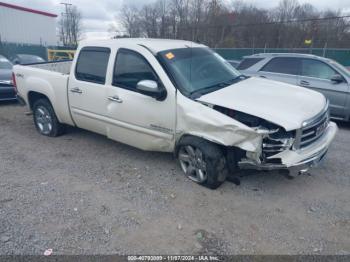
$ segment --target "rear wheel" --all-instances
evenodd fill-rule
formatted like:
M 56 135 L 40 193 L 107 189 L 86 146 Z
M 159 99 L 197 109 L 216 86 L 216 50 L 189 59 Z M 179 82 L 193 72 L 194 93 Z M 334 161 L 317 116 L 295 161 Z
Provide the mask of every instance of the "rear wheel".
M 52 106 L 50 102 L 46 99 L 42 98 L 43 99 L 39 99 L 34 103 L 33 108 L 33 118 L 35 126 L 39 133 L 46 136 L 55 137 L 60 135 L 63 134 L 64 130 L 64 125 L 59 122 Z
M 185 137 L 179 142 L 177 155 L 182 169 L 186 176 L 191 180 L 197 183 L 212 189 L 219 187 L 225 180 L 227 175 L 226 163 L 225 158 L 219 146 L 206 140 L 194 137 Z

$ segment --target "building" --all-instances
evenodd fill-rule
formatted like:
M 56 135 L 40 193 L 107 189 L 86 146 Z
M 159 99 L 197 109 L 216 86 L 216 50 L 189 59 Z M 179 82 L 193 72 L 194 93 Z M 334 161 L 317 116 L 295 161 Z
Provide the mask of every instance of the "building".
M 57 15 L 50 13 L 19 6 L 2 2 L 0 2 L 0 41 L 3 42 L 21 44 L 44 45 L 44 46 L 57 44 L 56 31 L 56 21 Z

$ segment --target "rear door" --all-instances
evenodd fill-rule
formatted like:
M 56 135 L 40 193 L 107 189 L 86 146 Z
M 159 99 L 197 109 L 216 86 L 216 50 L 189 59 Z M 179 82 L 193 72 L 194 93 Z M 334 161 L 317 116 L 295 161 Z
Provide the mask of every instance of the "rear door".
M 300 62 L 297 58 L 289 57 L 276 57 L 274 58 L 273 58 L 263 66 L 257 74 L 260 77 L 283 82 L 295 85 L 297 84 L 297 77 L 300 71 Z
M 342 83 L 338 83 L 331 81 L 332 77 L 337 74 L 342 75 L 332 67 L 324 62 L 315 59 L 307 58 L 301 59 L 302 68 L 298 83 L 299 85 L 304 87 L 309 88 L 322 93 L 329 99 L 330 105 L 330 109 L 332 116 L 342 118 L 344 117 L 346 102 L 349 86 L 345 79 Z
M 75 72 L 70 76 L 68 93 L 71 112 L 74 121 L 78 127 L 96 132 L 102 134 L 106 135 L 106 124 L 104 120 L 107 114 L 106 111 L 106 88 L 105 84 L 106 80 L 106 75 L 110 53 L 110 49 L 102 47 L 85 47 L 80 50 L 75 68 Z
M 252 57 L 246 57 L 240 62 L 239 63 L 235 68 L 246 75 L 251 76 L 255 76 L 254 65 L 255 65 L 261 61 L 265 59 L 264 58 Z M 231 63 L 230 60 L 229 62 Z
M 140 46 L 135 46 L 127 49 L 123 48 L 118 49 L 115 58 L 113 74 L 111 81 L 108 85 L 107 98 L 108 98 L 107 111 L 109 117 L 108 126 L 108 136 L 113 139 L 145 150 L 168 151 L 172 151 L 174 140 L 176 108 L 176 104 L 175 89 L 160 64 L 150 51 Z M 165 99 L 160 101 L 147 95 L 139 93 L 136 87 L 137 83 L 143 80 L 151 80 L 157 82 L 159 86 L 166 89 L 167 95 Z

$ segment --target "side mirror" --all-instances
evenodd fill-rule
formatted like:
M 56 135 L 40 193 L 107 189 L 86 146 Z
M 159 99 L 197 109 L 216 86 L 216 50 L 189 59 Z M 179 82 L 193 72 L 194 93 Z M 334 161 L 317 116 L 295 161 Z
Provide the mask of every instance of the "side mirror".
M 141 80 L 141 81 L 137 83 L 136 89 L 141 93 L 145 95 L 151 96 L 157 100 L 162 100 L 164 99 L 166 94 L 165 90 L 159 87 L 157 82 L 152 80 Z
M 335 83 L 336 84 L 344 82 L 344 78 L 339 74 L 335 74 L 331 79 L 331 81 Z

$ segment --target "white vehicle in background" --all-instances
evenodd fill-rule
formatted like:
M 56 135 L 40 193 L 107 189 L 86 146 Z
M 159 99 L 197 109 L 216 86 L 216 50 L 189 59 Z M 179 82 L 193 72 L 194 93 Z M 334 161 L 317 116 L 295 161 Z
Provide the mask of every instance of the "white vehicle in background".
M 304 87 L 320 92 L 329 100 L 331 117 L 339 120 L 350 121 L 350 71 L 335 61 L 330 59 L 309 54 L 289 53 L 262 53 L 244 57 L 237 69 L 245 75 L 269 79 L 283 82 Z
M 50 63 L 26 66 L 14 66 L 15 80 L 20 98 L 33 112 L 35 126 L 42 135 L 57 136 L 63 133 L 65 125 L 72 125 L 104 135 L 112 139 L 145 150 L 154 151 L 173 152 L 179 160 L 182 170 L 191 180 L 210 188 L 215 188 L 224 182 L 228 173 L 234 173 L 239 169 L 251 168 L 261 170 L 286 169 L 294 169 L 302 172 L 315 165 L 324 157 L 337 131 L 337 125 L 329 121 L 327 100 L 322 94 L 300 87 L 254 77 L 248 78 L 244 77 L 221 57 L 206 46 L 187 41 L 144 39 L 119 39 L 117 40 L 81 42 L 73 62 Z

